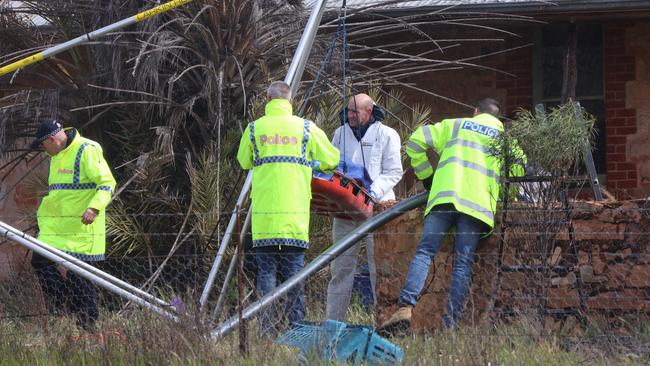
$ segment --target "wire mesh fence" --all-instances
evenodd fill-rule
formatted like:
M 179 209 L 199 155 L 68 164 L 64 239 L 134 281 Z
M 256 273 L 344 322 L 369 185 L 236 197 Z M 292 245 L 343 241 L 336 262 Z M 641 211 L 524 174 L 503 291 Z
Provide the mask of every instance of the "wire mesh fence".
M 602 349 L 608 347 L 637 355 L 643 359 L 648 356 L 650 300 L 650 221 L 644 201 L 620 203 L 576 203 L 567 218 L 561 207 L 545 212 L 513 207 L 508 213 L 509 221 L 503 236 L 497 231 L 481 241 L 473 256 L 472 280 L 458 333 L 490 337 L 502 336 L 548 340 L 561 339 L 566 350 L 592 346 Z M 149 293 L 168 305 L 165 309 L 179 316 L 178 334 L 204 335 L 228 319 L 239 316 L 239 310 L 274 292 L 275 288 L 317 257 L 330 242 L 330 221 L 324 221 L 322 230 L 314 233 L 311 248 L 305 252 L 287 247 L 254 250 L 244 242 L 242 256 L 237 256 L 236 242 L 227 249 L 207 303 L 202 307 L 198 301 L 214 258 L 214 250 L 198 253 L 178 252 L 173 255 L 115 256 L 90 264 Z M 266 308 L 252 320 L 243 322 L 238 327 L 239 333 L 249 335 L 243 341 L 253 347 L 275 338 L 288 330 L 292 322 L 306 320 L 320 323 L 328 318 L 377 328 L 399 308 L 397 302 L 422 233 L 422 211 L 414 210 L 403 215 L 378 230 L 358 248 L 353 248 Z M 92 317 L 95 295 L 98 315 L 97 329 L 120 328 L 119 342 L 128 327 L 136 327 L 142 339 L 145 324 L 174 324 L 151 314 L 124 298 L 80 279 L 58 263 L 32 259 L 22 269 L 14 268 L 0 283 L 0 322 L 20 325 L 18 333 L 26 337 L 44 332 L 43 324 L 63 324 L 83 329 L 85 318 Z M 441 333 L 453 269 L 453 232 L 435 256 L 412 318 L 413 342 L 421 342 L 419 337 Z M 236 348 L 243 340 L 228 337 L 225 342 Z M 157 328 L 145 338 L 156 344 Z M 51 285 L 52 278 L 59 278 L 60 285 Z M 540 230 L 540 221 L 548 226 Z M 160 337 L 170 336 L 161 330 Z

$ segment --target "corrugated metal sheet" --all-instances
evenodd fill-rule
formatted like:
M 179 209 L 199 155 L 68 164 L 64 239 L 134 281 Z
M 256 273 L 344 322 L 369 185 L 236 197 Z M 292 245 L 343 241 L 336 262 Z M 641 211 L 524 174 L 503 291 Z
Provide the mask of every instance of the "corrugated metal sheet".
M 422 7 L 443 7 L 456 5 L 460 6 L 467 5 L 471 6 L 484 5 L 494 5 L 496 4 L 511 5 L 527 3 L 527 4 L 536 3 L 538 4 L 549 3 L 549 1 L 519 0 L 439 0 L 404 0 L 400 1 L 392 0 L 347 0 L 346 5 L 351 8 L 379 7 L 384 9 L 395 8 L 399 8 L 404 9 Z M 336 8 L 341 6 L 342 2 L 341 0 L 335 0 L 333 1 L 328 1 L 328 7 Z
M 482 8 L 509 9 L 514 11 L 528 9 L 557 11 L 566 10 L 602 10 L 625 9 L 648 9 L 650 6 L 650 1 L 640 0 L 346 0 L 347 7 L 351 9 L 360 9 L 373 8 L 368 10 L 411 10 L 419 8 L 435 8 L 455 6 L 460 9 L 465 8 Z M 327 3 L 327 9 L 337 9 L 341 7 L 342 0 L 329 0 Z M 304 1 L 309 8 L 314 0 Z
M 524 3 L 530 3 L 536 1 L 526 0 L 466 0 L 462 1 L 440 0 L 430 0 L 408 1 L 403 1 L 398 3 L 388 0 L 348 0 L 347 5 L 351 7 L 360 7 L 382 5 L 394 7 L 408 7 L 431 6 L 440 6 L 463 5 L 486 5 L 503 3 L 507 4 Z M 340 7 L 340 1 L 334 1 L 338 2 Z M 388 4 L 392 2 L 394 4 Z

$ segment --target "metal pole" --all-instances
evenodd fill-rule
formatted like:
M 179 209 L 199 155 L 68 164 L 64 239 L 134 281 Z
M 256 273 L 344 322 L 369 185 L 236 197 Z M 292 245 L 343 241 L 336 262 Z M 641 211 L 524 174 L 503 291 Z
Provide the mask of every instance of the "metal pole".
M 237 217 L 237 213 L 244 204 L 245 200 L 246 200 L 252 184 L 252 171 L 249 171 L 246 178 L 239 196 L 229 222 L 216 255 L 214 262 L 203 289 L 199 302 L 201 311 L 203 311 L 208 298 L 217 275 L 226 250 L 236 226 Z
M 55 262 L 87 279 L 95 284 L 108 290 L 109 291 L 136 303 L 165 317 L 178 323 L 178 318 L 174 315 L 159 307 L 133 294 L 98 276 L 70 261 L 64 260 L 52 252 L 47 250 L 15 233 L 0 226 L 0 235 L 20 244 L 50 260 Z
M 226 276 L 222 285 L 217 302 L 212 312 L 210 319 L 212 325 L 219 317 L 226 298 L 227 291 L 231 280 L 236 268 L 237 262 L 237 252 L 232 257 L 227 271 Z
M 326 0 L 320 0 L 315 3 L 296 51 L 284 81 L 291 86 L 292 94 L 294 94 L 301 78 L 320 22 L 327 2 Z M 214 262 L 205 285 L 199 301 L 201 310 L 204 310 L 205 305 L 210 293 L 221 264 L 222 258 L 229 243 L 235 226 L 236 214 L 233 213 L 223 237 Z M 251 187 L 252 179 L 252 171 L 249 171 L 245 182 L 240 193 L 237 203 L 240 208 L 244 207 L 244 203 Z
M 232 258 L 224 280 L 222 286 L 217 302 L 213 310 L 212 314 L 211 321 L 216 321 L 219 316 L 225 300 L 229 283 L 232 278 L 237 262 L 238 252 Z M 251 217 L 251 211 L 249 209 L 244 223 L 243 228 L 240 233 L 240 242 L 244 243 L 247 229 L 250 225 Z
M 142 298 L 157 305 L 165 307 L 171 307 L 171 305 L 158 298 L 111 275 L 58 249 L 55 248 L 31 236 L 0 221 L 0 229 L 5 230 L 29 242 L 40 249 L 48 252 L 56 256 L 60 262 L 69 262 L 78 267 L 121 288 L 122 289 Z
M 25 67 L 77 46 L 89 43 L 90 41 L 114 31 L 142 21 L 154 16 L 168 11 L 193 1 L 195 0 L 173 0 L 114 23 L 55 46 L 49 48 L 42 52 L 37 53 L 2 67 L 0 67 L 0 76 Z
M 239 331 L 239 351 L 242 356 L 248 356 L 247 326 L 246 321 L 242 318 L 244 299 L 244 288 L 243 257 L 243 242 L 241 233 L 243 233 L 240 220 L 238 220 L 238 226 L 240 233 L 239 239 L 237 243 L 237 259 L 238 263 L 237 267 L 238 303 Z
M 326 0 L 320 0 L 315 3 L 302 36 L 300 40 L 284 81 L 291 86 L 292 95 L 294 96 L 305 68 L 317 31 L 320 22 L 327 2 Z
M 241 319 L 248 320 L 279 299 L 295 287 L 298 286 L 309 277 L 328 265 L 334 259 L 343 253 L 366 235 L 390 221 L 406 212 L 423 205 L 427 202 L 428 192 L 423 192 L 415 196 L 405 200 L 393 207 L 368 220 L 351 233 L 345 236 L 342 240 L 330 247 L 306 267 L 276 288 L 269 294 L 252 304 L 244 310 Z M 235 316 L 226 321 L 219 327 L 211 331 L 211 336 L 215 338 L 220 338 L 230 333 L 237 327 L 240 320 L 239 317 Z

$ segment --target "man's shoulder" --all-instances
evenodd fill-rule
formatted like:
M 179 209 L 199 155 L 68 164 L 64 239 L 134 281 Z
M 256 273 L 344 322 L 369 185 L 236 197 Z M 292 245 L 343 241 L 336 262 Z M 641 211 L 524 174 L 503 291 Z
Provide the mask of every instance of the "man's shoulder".
M 439 123 L 454 124 L 457 122 L 461 122 L 465 120 L 472 120 L 473 117 L 453 117 L 451 118 L 447 118 L 440 121 Z
M 503 123 L 497 118 L 491 115 L 486 113 L 482 113 L 473 117 L 472 120 L 479 122 L 482 122 L 491 124 L 497 126 L 503 126 Z
M 265 115 L 249 123 L 256 123 L 254 124 L 263 123 L 288 123 L 304 125 L 304 121 L 314 124 L 313 122 L 307 119 L 298 116 L 292 115 Z
M 102 152 L 102 148 L 101 145 L 97 142 L 88 138 L 79 135 L 81 145 L 83 145 L 85 149 L 86 148 L 97 149 Z
M 379 123 L 378 129 L 382 130 L 384 133 L 388 133 L 398 135 L 398 132 L 393 128 L 383 123 L 381 123 L 380 125 Z

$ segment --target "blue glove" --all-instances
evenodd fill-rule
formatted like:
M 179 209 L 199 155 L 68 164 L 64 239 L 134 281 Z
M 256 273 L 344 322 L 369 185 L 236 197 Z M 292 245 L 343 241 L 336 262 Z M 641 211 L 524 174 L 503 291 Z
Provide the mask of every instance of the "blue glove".
M 314 160 L 312 160 L 312 169 L 319 171 L 323 171 L 320 168 L 321 164 L 320 161 Z

